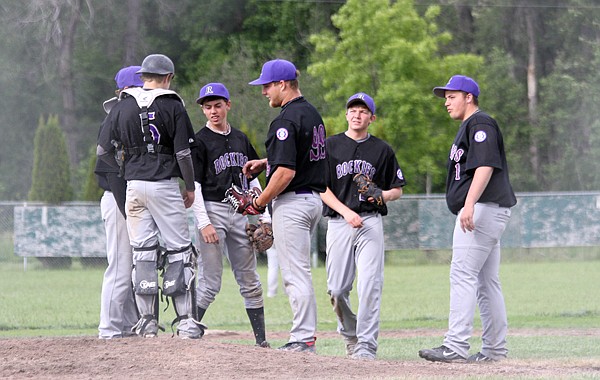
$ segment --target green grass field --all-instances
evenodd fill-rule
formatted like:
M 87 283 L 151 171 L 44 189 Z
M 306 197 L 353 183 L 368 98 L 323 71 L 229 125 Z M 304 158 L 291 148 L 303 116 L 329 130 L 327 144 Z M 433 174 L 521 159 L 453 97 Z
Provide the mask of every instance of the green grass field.
M 540 359 L 600 357 L 600 333 L 580 334 L 567 332 L 600 327 L 600 291 L 598 285 L 600 261 L 573 261 L 533 262 L 513 261 L 503 263 L 501 271 L 510 327 L 514 332 L 539 329 L 544 333 L 516 334 L 508 338 L 511 358 L 527 359 L 534 358 Z M 76 263 L 68 270 L 45 270 L 33 259 L 25 272 L 21 261 L 4 259 L 0 268 L 0 337 L 97 335 L 102 269 L 84 267 Z M 417 360 L 416 352 L 421 348 L 440 345 L 447 322 L 449 285 L 447 264 L 397 264 L 407 258 L 387 263 L 381 317 L 380 359 Z M 241 296 L 231 274 L 227 271 L 221 293 L 208 311 L 203 321 L 213 330 L 250 331 Z M 265 298 L 267 332 L 287 332 L 291 324 L 291 313 L 287 298 L 281 291 L 275 298 Z M 313 269 L 313 277 L 318 305 L 319 332 L 335 331 L 336 322 L 326 291 L 324 266 Z M 325 355 L 343 355 L 343 343 L 335 336 L 319 339 L 319 353 Z M 385 338 L 385 331 L 432 329 L 439 332 L 439 336 L 413 334 L 406 338 Z M 174 315 L 171 308 L 161 315 L 161 322 L 168 326 Z M 472 340 L 473 350 L 481 346 L 480 338 L 476 332 Z M 253 344 L 250 332 L 247 340 L 231 341 L 235 343 Z M 266 279 L 266 265 L 259 266 L 261 278 Z M 286 342 L 282 339 L 271 340 L 273 347 Z M 474 327 L 480 328 L 478 317 Z

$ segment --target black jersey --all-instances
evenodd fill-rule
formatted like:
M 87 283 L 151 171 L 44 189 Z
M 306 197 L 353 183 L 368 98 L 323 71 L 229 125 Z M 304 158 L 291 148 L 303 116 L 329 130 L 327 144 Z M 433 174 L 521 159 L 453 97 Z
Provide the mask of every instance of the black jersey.
M 235 128 L 231 128 L 230 133 L 225 135 L 213 131 L 207 127 L 203 127 L 196 135 L 197 148 L 193 149 L 192 159 L 193 158 L 196 182 L 200 183 L 202 187 L 202 194 L 205 201 L 223 201 L 225 191 L 234 184 L 244 189 L 248 189 L 248 180 L 242 173 L 242 168 L 247 161 L 259 158 L 254 148 L 245 134 Z
M 344 132 L 330 137 L 326 139 L 327 159 L 327 185 L 336 197 L 349 208 L 357 213 L 378 211 L 383 215 L 387 214 L 387 210 L 380 210 L 372 203 L 362 199 L 357 187 L 353 180 L 354 175 L 361 173 L 368 176 L 383 190 L 405 186 L 405 180 L 392 148 L 384 141 L 374 136 L 370 136 L 366 139 L 359 142 L 351 139 Z M 337 212 L 324 204 L 323 216 L 338 216 Z
M 97 178 L 99 187 L 104 190 L 111 191 L 107 180 L 106 179 L 106 173 L 118 173 L 119 170 L 111 166 L 102 160 L 97 158 L 96 162 L 94 172 Z M 100 136 L 103 128 L 107 125 L 106 121 L 108 118 L 108 114 L 102 123 L 98 132 L 98 136 Z M 117 103 L 114 101 L 111 106 L 111 108 Z
M 114 151 L 113 141 L 121 142 L 125 148 L 124 176 L 125 180 L 136 180 L 155 181 L 182 176 L 174 153 L 190 148 L 194 143 L 194 132 L 191 122 L 182 102 L 177 96 L 169 95 L 158 96 L 148 107 L 148 117 L 149 129 L 153 140 L 159 151 L 154 153 L 148 152 L 146 148 L 148 144 L 144 142 L 144 135 L 140 120 L 140 109 L 134 97 L 123 93 L 122 98 L 113 108 L 105 120 L 106 125 L 102 127 L 98 141 L 99 145 L 108 152 Z
M 280 166 L 296 170 L 295 176 L 283 193 L 300 189 L 304 190 L 311 189 L 318 192 L 324 192 L 326 188 L 324 175 L 326 163 L 325 144 L 326 133 L 323 121 L 316 108 L 301 96 L 284 105 L 280 113 L 271 123 L 265 144 L 268 158 L 267 177 L 267 183 L 272 173 Z
M 473 179 L 474 172 L 478 167 L 485 166 L 493 167 L 494 170 L 490 180 L 478 202 L 491 202 L 496 203 L 503 207 L 513 207 L 516 203 L 516 198 L 510 183 L 502 135 L 496 121 L 484 112 L 478 111 L 462 122 L 451 148 L 448 163 L 448 175 L 446 183 L 446 199 L 448 207 L 453 214 L 457 214 L 464 205 L 465 200 Z

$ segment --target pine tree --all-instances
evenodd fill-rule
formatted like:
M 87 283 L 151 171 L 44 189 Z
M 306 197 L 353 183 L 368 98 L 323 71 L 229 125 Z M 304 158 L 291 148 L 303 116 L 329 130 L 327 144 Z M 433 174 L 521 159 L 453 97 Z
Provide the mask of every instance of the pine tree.
M 65 136 L 59 125 L 58 115 L 50 115 L 45 122 L 43 116 L 39 118 L 39 125 L 34 138 L 34 163 L 32 177 L 32 185 L 28 197 L 30 201 L 42 201 L 54 204 L 66 201 L 73 200 L 73 190 L 70 181 L 70 164 L 67 149 Z

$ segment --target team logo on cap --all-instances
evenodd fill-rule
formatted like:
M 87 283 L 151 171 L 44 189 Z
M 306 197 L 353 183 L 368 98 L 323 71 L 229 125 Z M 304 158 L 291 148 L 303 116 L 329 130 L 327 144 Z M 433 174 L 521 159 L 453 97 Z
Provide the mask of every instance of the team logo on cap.
M 276 131 L 276 135 L 279 140 L 282 141 L 287 139 L 289 134 L 288 135 L 288 131 L 284 128 L 280 128 Z
M 474 136 L 474 139 L 475 141 L 480 143 L 486 140 L 487 136 L 487 134 L 483 131 L 477 131 Z
M 205 95 L 212 94 L 214 93 L 212 86 L 207 86 L 205 90 Z

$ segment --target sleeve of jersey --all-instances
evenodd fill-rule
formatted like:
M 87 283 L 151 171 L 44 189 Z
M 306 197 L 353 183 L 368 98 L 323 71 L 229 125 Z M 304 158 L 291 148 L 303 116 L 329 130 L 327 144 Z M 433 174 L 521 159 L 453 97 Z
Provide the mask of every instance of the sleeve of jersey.
M 497 132 L 494 127 L 484 124 L 478 124 L 469 130 L 469 148 L 467 153 L 466 170 L 473 170 L 482 166 L 488 166 L 500 169 L 502 168 L 502 161 L 499 148 Z
M 180 107 L 180 109 L 178 108 L 175 114 L 175 131 L 173 139 L 173 143 L 174 151 L 177 152 L 192 147 L 194 144 L 195 136 L 192 124 L 190 119 L 185 109 L 181 103 L 177 102 L 177 107 Z
M 268 158 L 270 166 L 273 168 L 280 166 L 296 169 L 296 157 L 297 153 L 296 146 L 296 132 L 294 126 L 291 124 L 280 121 L 272 124 L 270 128 L 269 135 L 267 141 Z
M 192 209 L 194 216 L 196 220 L 196 224 L 198 229 L 202 229 L 212 223 L 211 222 L 206 211 L 200 183 L 195 182 L 195 199 L 192 205 Z
M 405 186 L 406 182 L 402 171 L 399 165 L 396 157 L 394 152 L 392 148 L 388 146 L 388 156 L 386 168 L 386 179 L 385 177 L 386 188 L 389 189 Z
M 111 142 L 112 138 L 112 114 L 108 114 L 105 118 L 102 123 L 98 133 L 97 144 L 103 148 L 107 152 L 112 152 L 113 146 Z

